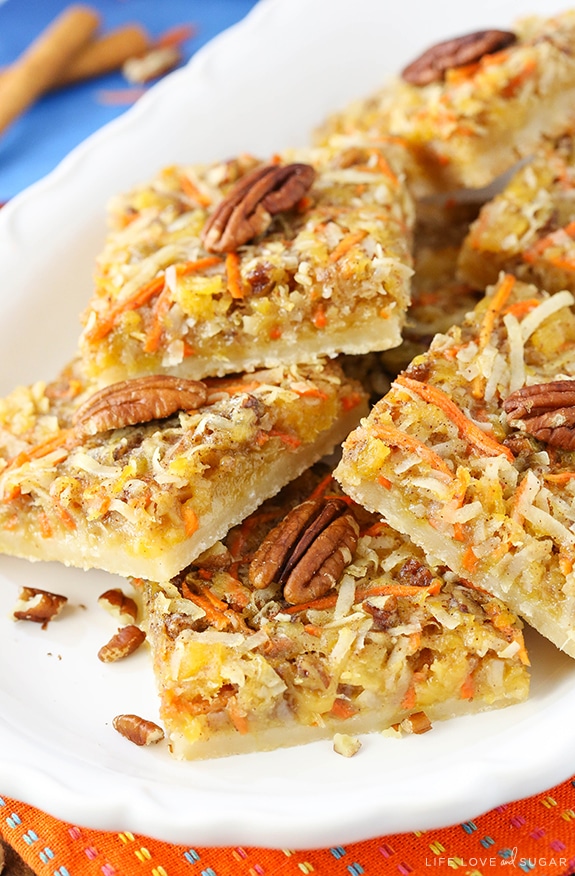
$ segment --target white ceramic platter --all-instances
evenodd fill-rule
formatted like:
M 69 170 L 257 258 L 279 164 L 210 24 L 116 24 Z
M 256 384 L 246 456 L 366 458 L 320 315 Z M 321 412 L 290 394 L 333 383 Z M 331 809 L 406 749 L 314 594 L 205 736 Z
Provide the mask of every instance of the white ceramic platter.
M 236 844 L 299 848 L 338 845 L 392 832 L 437 827 L 470 819 L 493 806 L 544 790 L 575 773 L 572 721 L 575 714 L 575 663 L 533 634 L 529 636 L 533 667 L 532 695 L 528 704 L 436 725 L 430 734 L 398 740 L 369 735 L 358 755 L 350 759 L 337 756 L 328 742 L 269 753 L 191 764 L 172 761 L 164 745 L 142 750 L 126 742 L 111 727 L 111 718 L 121 712 L 134 712 L 155 719 L 157 703 L 147 655 L 142 651 L 123 663 L 104 666 L 95 655 L 116 627 L 95 601 L 103 590 L 122 583 L 101 572 L 86 573 L 55 565 L 0 558 L 0 793 L 37 805 L 62 819 L 95 828 L 132 831 L 174 842 L 203 845 Z M 535 0 L 526 11 L 525 0 L 485 0 L 479 5 L 450 0 L 403 0 L 399 4 L 376 0 L 263 0 L 246 19 L 203 49 L 187 67 L 162 80 L 133 109 L 82 144 L 51 175 L 16 198 L 0 214 L 0 394 L 17 384 L 55 375 L 75 349 L 80 314 L 89 297 L 94 259 L 102 244 L 107 198 L 149 177 L 167 163 L 213 160 L 248 150 L 265 157 L 278 148 L 306 143 L 313 128 L 331 111 L 371 90 L 433 41 L 482 27 L 510 25 L 515 16 L 532 10 L 550 14 L 550 0 Z M 67 594 L 70 606 L 45 630 L 9 619 L 20 586 L 26 584 Z

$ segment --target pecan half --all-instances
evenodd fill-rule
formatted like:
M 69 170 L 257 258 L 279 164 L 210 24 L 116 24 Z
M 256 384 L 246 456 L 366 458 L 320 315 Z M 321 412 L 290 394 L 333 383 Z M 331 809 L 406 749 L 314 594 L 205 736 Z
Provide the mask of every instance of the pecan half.
M 268 165 L 260 167 L 240 178 L 210 216 L 203 229 L 201 239 L 206 250 L 212 252 L 231 252 L 267 230 L 271 224 L 273 215 L 293 208 L 312 185 L 316 175 L 314 168 L 306 164 L 293 163 L 284 166 Z
M 526 433 L 552 446 L 567 450 L 575 450 L 575 380 L 560 380 L 547 383 L 523 387 L 509 395 L 503 404 L 509 425 L 517 427 Z
M 514 32 L 491 29 L 467 34 L 438 43 L 432 46 L 402 70 L 401 75 L 404 80 L 413 85 L 423 86 L 443 79 L 445 72 L 449 69 L 463 66 L 477 62 L 484 56 L 497 52 L 515 43 L 517 38 Z
M 26 620 L 42 624 L 43 628 L 60 613 L 68 600 L 65 596 L 36 588 L 24 587 L 20 590 L 18 602 L 13 612 L 13 617 L 17 620 Z
M 297 506 L 269 533 L 256 552 L 250 565 L 249 578 L 253 587 L 263 589 L 275 580 L 284 586 L 284 597 L 290 604 L 299 604 L 319 598 L 336 585 L 345 567 L 351 560 L 359 535 L 359 524 L 342 499 L 318 499 L 306 501 Z
M 205 403 L 208 393 L 203 382 L 165 375 L 152 375 L 119 382 L 106 387 L 92 395 L 76 410 L 73 422 L 78 431 L 85 435 L 93 435 L 110 430 L 147 422 L 156 419 L 163 419 L 180 410 L 193 410 Z

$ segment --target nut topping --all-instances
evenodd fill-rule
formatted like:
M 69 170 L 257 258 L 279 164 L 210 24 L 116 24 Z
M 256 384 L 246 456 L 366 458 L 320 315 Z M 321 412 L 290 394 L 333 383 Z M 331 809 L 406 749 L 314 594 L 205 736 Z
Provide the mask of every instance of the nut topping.
M 145 632 L 135 625 L 131 624 L 120 628 L 114 636 L 98 651 L 98 658 L 105 663 L 115 662 L 128 656 L 136 651 L 146 638 Z
M 202 233 L 202 242 L 206 250 L 212 252 L 231 252 L 267 230 L 271 223 L 274 215 L 293 208 L 311 186 L 316 176 L 315 170 L 310 165 L 293 163 L 284 166 L 270 165 L 260 167 L 240 178 L 216 208 L 206 223 Z
M 541 441 L 564 450 L 575 450 L 575 380 L 560 380 L 530 386 L 526 386 L 514 392 L 504 401 L 503 406 L 509 424 L 518 428 Z
M 359 524 L 342 499 L 312 499 L 304 502 L 292 509 L 280 523 L 269 532 L 252 559 L 249 571 L 250 584 L 257 589 L 262 589 L 276 581 L 284 586 L 284 598 L 291 604 L 299 604 L 319 598 L 336 585 L 345 567 L 351 560 L 359 535 Z
M 67 597 L 36 588 L 23 587 L 20 592 L 18 601 L 13 613 L 13 617 L 18 620 L 26 620 L 42 624 L 43 628 L 60 613 L 67 601 Z
M 160 741 L 164 738 L 164 733 L 163 729 L 153 722 L 142 718 L 134 714 L 123 714 L 116 716 L 113 720 L 113 727 L 123 736 L 133 743 L 140 746 L 148 745 L 156 743 Z
M 193 410 L 205 403 L 207 394 L 205 385 L 201 382 L 167 375 L 153 375 L 119 382 L 106 387 L 92 395 L 77 410 L 74 417 L 74 425 L 84 435 L 95 435 L 109 430 L 165 418 L 180 410 Z
M 404 68 L 401 74 L 403 79 L 412 85 L 423 86 L 443 79 L 445 73 L 448 69 L 455 68 L 478 62 L 482 57 L 499 51 L 515 43 L 517 38 L 513 32 L 497 30 L 483 30 L 447 40 L 436 44 L 429 48 L 410 64 Z
M 129 625 L 137 619 L 138 607 L 135 601 L 130 597 L 124 594 L 122 590 L 118 588 L 114 588 L 102 593 L 98 600 L 98 604 L 104 608 L 117 619 L 120 623 Z

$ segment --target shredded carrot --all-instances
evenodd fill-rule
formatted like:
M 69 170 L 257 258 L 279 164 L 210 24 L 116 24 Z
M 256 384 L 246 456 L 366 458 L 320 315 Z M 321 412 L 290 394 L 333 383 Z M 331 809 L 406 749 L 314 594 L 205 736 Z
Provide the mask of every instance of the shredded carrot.
M 200 190 L 186 174 L 182 174 L 180 177 L 180 184 L 183 191 L 191 200 L 203 207 L 208 207 L 211 203 L 211 198 Z
M 176 271 L 178 276 L 185 276 L 214 266 L 221 263 L 221 259 L 216 256 L 208 256 L 200 259 L 184 262 L 176 265 Z
M 213 603 L 206 595 L 193 592 L 184 581 L 182 585 L 182 592 L 184 597 L 190 600 L 199 607 L 205 611 L 206 618 L 210 625 L 221 631 L 228 629 L 231 624 L 230 619 L 217 607 Z
M 324 495 L 326 491 L 332 482 L 333 478 L 333 474 L 330 472 L 320 481 L 309 496 L 309 499 L 313 500 L 319 498 Z
M 241 393 L 247 393 L 251 392 L 259 387 L 261 383 L 257 381 L 247 381 L 243 382 L 239 381 L 232 381 L 226 382 L 225 377 L 221 382 L 218 380 L 214 381 L 206 380 L 204 381 L 212 390 L 224 392 L 231 396 Z
M 327 324 L 327 318 L 324 310 L 321 304 L 317 309 L 312 317 L 312 321 L 317 329 L 323 329 Z
M 460 695 L 462 699 L 470 700 L 474 698 L 475 692 L 475 680 L 473 671 L 468 673 L 460 688 Z
M 146 339 L 143 348 L 145 353 L 152 353 L 157 351 L 163 334 L 163 320 L 170 308 L 172 303 L 172 292 L 166 284 L 157 298 L 153 308 L 151 325 L 146 335 Z
M 197 572 L 198 576 L 204 580 L 210 581 L 213 577 L 213 572 L 210 570 L 202 568 L 199 568 Z
M 341 401 L 342 409 L 347 412 L 358 406 L 363 400 L 363 395 L 358 392 L 352 392 L 352 393 L 343 397 Z
M 276 437 L 280 439 L 285 445 L 293 449 L 297 448 L 301 446 L 301 440 L 295 436 L 289 434 L 275 429 L 270 429 L 267 433 L 269 437 Z
M 525 64 L 522 70 L 518 72 L 515 76 L 511 78 L 507 85 L 503 88 L 501 93 L 503 97 L 507 98 L 515 96 L 520 87 L 524 84 L 533 73 L 537 67 L 537 61 L 533 58 L 529 58 Z
M 382 475 L 379 475 L 377 479 L 378 483 L 386 489 L 390 490 L 392 486 L 392 482 L 387 478 Z
M 42 458 L 65 444 L 71 445 L 74 441 L 74 433 L 72 429 L 62 429 L 58 434 L 35 445 L 25 451 L 23 451 L 9 461 L 3 471 L 5 472 L 10 468 L 15 468 L 33 460 Z
M 226 261 L 227 287 L 233 299 L 239 300 L 245 298 L 245 289 L 240 269 L 240 256 L 235 252 L 229 252 L 226 256 Z
M 567 471 L 563 472 L 554 474 L 550 473 L 543 476 L 546 481 L 560 485 L 565 485 L 571 480 L 575 478 L 575 472 L 570 472 Z
M 377 521 L 370 525 L 367 529 L 363 530 L 361 534 L 364 535 L 377 537 L 388 529 L 388 524 L 383 521 Z
M 191 536 L 199 529 L 199 521 L 196 513 L 191 505 L 185 504 L 182 507 L 182 520 L 183 518 L 185 532 L 187 537 Z
M 529 482 L 527 477 L 525 477 L 516 489 L 512 499 L 509 517 L 514 521 L 520 524 L 523 522 L 524 516 L 519 510 L 519 506 L 527 488 Z
M 562 231 L 571 238 L 575 238 L 575 221 L 572 221 L 561 229 L 557 229 L 549 234 L 542 237 L 529 247 L 523 254 L 524 261 L 531 263 L 543 255 L 544 251 L 551 246 L 556 245 L 556 236 L 558 231 Z
M 122 314 L 130 310 L 138 309 L 160 293 L 164 286 L 165 279 L 163 273 L 138 289 L 130 296 L 124 300 L 117 302 L 111 306 L 105 318 L 98 322 L 86 333 L 86 337 L 89 342 L 93 343 L 101 340 L 109 334 L 114 328 L 118 320 Z
M 321 638 L 322 632 L 322 628 L 310 623 L 302 625 L 305 632 L 317 638 Z
M 406 709 L 412 709 L 415 705 L 416 698 L 415 691 L 415 687 L 414 680 L 412 679 L 408 688 L 407 689 L 401 702 L 401 708 Z
M 463 555 L 462 562 L 463 568 L 468 572 L 473 573 L 476 569 L 479 563 L 479 559 L 474 552 L 472 546 L 468 546 L 465 550 Z
M 3 528 L 8 531 L 12 531 L 17 529 L 19 525 L 20 519 L 18 514 L 13 514 L 10 518 L 3 523 Z
M 368 234 L 363 230 L 358 230 L 358 231 L 350 233 L 344 236 L 331 253 L 328 259 L 332 262 L 336 262 L 345 255 Z
M 345 720 L 354 716 L 358 710 L 351 702 L 338 696 L 334 701 L 330 710 L 330 714 L 340 719 Z
M 370 597 L 385 595 L 403 597 L 436 595 L 441 591 L 442 583 L 440 578 L 434 578 L 429 586 L 421 586 L 395 583 L 375 585 L 366 585 L 356 588 L 355 602 L 359 603 Z M 333 593 L 309 602 L 290 606 L 282 611 L 291 614 L 310 609 L 317 610 L 327 610 L 335 606 L 338 594 Z
M 462 412 L 460 408 L 438 387 L 409 378 L 400 374 L 396 379 L 396 383 L 409 389 L 428 403 L 433 404 L 440 408 L 456 426 L 460 434 L 464 438 L 479 452 L 489 456 L 505 455 L 510 462 L 514 462 L 514 457 L 510 450 L 495 439 L 484 432 Z
M 278 340 L 282 335 L 282 330 L 280 326 L 276 325 L 271 328 L 269 332 L 269 336 L 271 340 Z
M 42 538 L 51 538 L 53 534 L 52 528 L 48 517 L 45 512 L 41 512 L 38 519 L 40 532 Z
M 389 424 L 385 424 L 378 422 L 374 428 L 375 435 L 386 444 L 402 448 L 409 452 L 414 453 L 435 470 L 440 472 L 451 480 L 454 476 L 452 472 L 443 459 L 430 448 L 414 437 Z
M 501 312 L 507 301 L 516 283 L 516 278 L 510 274 L 506 274 L 503 278 L 497 290 L 490 301 L 484 316 L 480 330 L 478 342 L 479 349 L 483 350 L 487 344 L 492 334 L 497 316 Z
M 464 527 L 462 523 L 456 522 L 453 526 L 454 532 L 453 536 L 455 541 L 465 542 L 466 538 Z
M 289 388 L 301 397 L 309 397 L 318 398 L 324 400 L 328 398 L 327 392 L 321 390 L 315 385 L 306 386 L 305 388 L 299 388 L 298 385 L 293 385 Z
M 511 314 L 516 317 L 520 318 L 528 314 L 532 310 L 540 304 L 539 300 L 532 298 L 524 299 L 513 303 L 502 311 L 503 315 Z
M 227 711 L 231 721 L 235 728 L 240 734 L 244 735 L 249 732 L 249 726 L 247 717 L 240 709 L 235 699 L 236 698 L 231 698 L 226 705 L 226 711 Z

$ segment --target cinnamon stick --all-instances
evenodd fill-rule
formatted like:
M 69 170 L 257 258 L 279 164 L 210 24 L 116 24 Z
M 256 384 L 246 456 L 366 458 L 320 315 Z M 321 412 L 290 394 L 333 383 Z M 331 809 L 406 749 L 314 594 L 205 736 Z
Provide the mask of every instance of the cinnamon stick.
M 4 73 L 0 81 L 0 134 L 60 77 L 76 54 L 92 38 L 100 23 L 99 14 L 89 7 L 81 5 L 73 5 L 63 11 Z
M 127 24 L 101 36 L 91 41 L 74 57 L 66 68 L 53 83 L 51 87 L 59 87 L 83 80 L 92 78 L 121 69 L 122 65 L 129 59 L 145 54 L 151 48 L 151 40 L 143 27 L 138 24 Z

